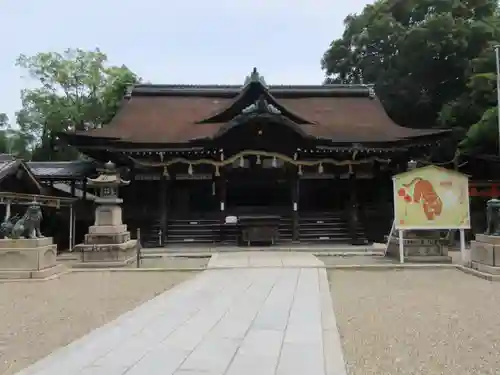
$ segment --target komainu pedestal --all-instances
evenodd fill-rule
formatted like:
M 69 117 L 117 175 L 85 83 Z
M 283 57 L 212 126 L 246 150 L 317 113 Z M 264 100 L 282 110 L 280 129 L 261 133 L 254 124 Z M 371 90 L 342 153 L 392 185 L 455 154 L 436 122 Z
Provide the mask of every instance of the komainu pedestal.
M 4 238 L 0 240 L 0 278 L 17 279 L 44 279 L 64 271 L 64 266 L 56 264 L 57 250 L 57 246 L 53 243 L 53 239 L 49 237 L 44 237 L 40 230 L 40 225 L 43 217 L 41 207 L 38 202 L 34 201 L 28 207 L 23 216 L 17 215 L 13 217 L 7 216 L 0 226 L 0 235 Z
M 75 246 L 74 250 L 80 252 L 82 261 L 74 266 L 79 267 L 120 267 L 128 265 L 136 259 L 137 241 L 132 239 L 126 225 L 122 221 L 122 210 L 119 204 L 123 202 L 118 196 L 118 186 L 129 184 L 122 180 L 117 172 L 113 163 L 108 162 L 97 178 L 93 179 L 88 179 L 88 186 L 93 187 L 99 190 L 99 194 L 95 201 L 98 205 L 95 211 L 95 220 L 94 225 L 89 227 L 89 232 L 85 236 L 84 243 Z
M 452 260 L 448 253 L 447 247 L 443 246 L 443 242 L 438 231 L 404 231 L 403 245 L 404 247 L 404 258 L 405 262 L 434 263 L 451 263 Z M 388 255 L 399 259 L 399 239 L 397 233 L 389 240 Z
M 59 273 L 64 270 L 64 266 L 56 264 L 57 251 L 57 247 L 53 242 L 52 238 L 48 237 L 36 238 L 0 239 L 0 279 L 26 279 L 30 278 L 37 279 L 43 279 Z
M 475 241 L 471 241 L 471 267 L 485 273 L 494 274 L 500 274 L 500 236 L 496 235 L 480 234 L 475 235 Z
M 492 199 L 487 202 L 486 219 L 487 217 L 487 226 L 485 234 L 477 234 L 475 237 L 475 241 L 471 241 L 471 248 L 470 252 L 471 262 L 471 267 L 485 273 L 494 274 L 500 274 L 500 200 L 496 199 Z

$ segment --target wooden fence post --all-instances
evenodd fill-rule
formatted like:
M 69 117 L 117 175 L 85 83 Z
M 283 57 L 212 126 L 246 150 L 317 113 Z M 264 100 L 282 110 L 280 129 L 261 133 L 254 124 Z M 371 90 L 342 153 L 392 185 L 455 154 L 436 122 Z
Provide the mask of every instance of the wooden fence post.
M 140 268 L 141 256 L 141 247 L 140 232 L 140 228 L 137 228 L 136 237 L 137 237 L 136 250 L 136 267 L 139 268 Z

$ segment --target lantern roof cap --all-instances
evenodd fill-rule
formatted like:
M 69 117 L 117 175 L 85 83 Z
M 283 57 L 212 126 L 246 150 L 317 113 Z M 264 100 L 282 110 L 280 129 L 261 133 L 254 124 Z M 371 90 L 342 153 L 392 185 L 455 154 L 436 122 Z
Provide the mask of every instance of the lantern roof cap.
M 127 185 L 131 182 L 121 179 L 119 172 L 118 172 L 114 163 L 110 161 L 104 164 L 104 168 L 99 169 L 100 175 L 93 179 L 88 177 L 88 185 L 92 187 L 120 186 Z

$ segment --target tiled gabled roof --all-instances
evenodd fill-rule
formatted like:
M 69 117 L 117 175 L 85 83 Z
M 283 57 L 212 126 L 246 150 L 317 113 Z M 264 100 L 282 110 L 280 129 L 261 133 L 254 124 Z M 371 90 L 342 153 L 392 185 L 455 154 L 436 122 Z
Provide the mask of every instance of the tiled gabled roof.
M 17 159 L 11 154 L 0 154 L 0 180 L 21 170 L 28 176 L 29 180 L 33 185 L 38 192 L 42 192 L 42 187 L 39 183 L 36 177 L 31 170 L 27 165 L 22 159 Z
M 0 180 L 4 177 L 15 168 L 17 168 L 20 164 L 20 160 L 16 160 L 11 154 L 0 154 Z
M 68 134 L 72 137 L 112 139 L 130 143 L 184 143 L 205 138 L 212 139 L 227 122 L 227 114 L 235 115 L 233 109 L 242 109 L 236 103 L 242 96 L 248 86 L 228 85 L 145 85 L 136 85 L 130 95 L 111 122 L 103 128 Z M 388 142 L 406 141 L 422 137 L 447 133 L 448 131 L 424 129 L 412 129 L 399 126 L 392 121 L 375 95 L 371 87 L 366 85 L 266 86 L 261 83 L 269 96 L 288 118 L 298 118 L 306 120 L 296 123 L 308 137 L 319 139 L 330 140 L 337 143 Z M 221 117 L 220 122 L 207 120 Z
M 37 178 L 42 179 L 83 179 L 95 171 L 96 165 L 91 161 L 57 161 L 55 162 L 28 162 L 27 164 Z

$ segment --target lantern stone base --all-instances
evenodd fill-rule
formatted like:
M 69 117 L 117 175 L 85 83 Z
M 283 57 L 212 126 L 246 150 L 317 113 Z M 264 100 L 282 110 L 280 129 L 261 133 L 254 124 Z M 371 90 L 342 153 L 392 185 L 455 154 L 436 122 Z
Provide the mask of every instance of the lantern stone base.
M 477 234 L 475 237 L 475 241 L 471 241 L 471 267 L 485 273 L 493 274 L 495 275 L 500 274 L 500 236 L 494 236 L 483 234 Z
M 438 233 L 428 232 L 430 231 L 420 233 L 408 231 L 404 233 L 403 243 L 404 249 L 404 262 L 427 263 L 452 263 L 452 258 L 448 254 L 447 248 L 443 246 L 443 242 L 440 238 Z M 387 254 L 389 256 L 399 259 L 399 239 L 396 234 L 390 239 Z
M 125 267 L 136 261 L 137 248 L 138 244 L 136 240 L 128 240 L 122 243 L 110 243 L 111 239 L 107 239 L 109 243 L 103 243 L 99 244 L 93 243 L 87 243 L 76 245 L 74 251 L 79 253 L 79 261 L 71 266 L 74 268 L 104 268 Z M 131 234 L 127 232 L 129 239 Z M 96 238 L 90 237 L 94 240 Z
M 53 243 L 53 239 L 48 237 L 33 239 L 0 239 L 0 279 L 44 279 L 60 273 L 64 271 L 65 267 L 56 263 L 57 251 L 57 246 Z
M 131 240 L 130 232 L 126 231 L 126 225 L 120 225 L 119 228 L 113 227 L 109 228 L 106 226 L 101 227 L 97 226 L 91 226 L 89 229 L 89 233 L 85 235 L 84 243 L 88 245 L 120 244 L 125 243 Z

